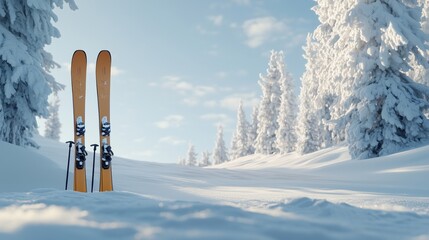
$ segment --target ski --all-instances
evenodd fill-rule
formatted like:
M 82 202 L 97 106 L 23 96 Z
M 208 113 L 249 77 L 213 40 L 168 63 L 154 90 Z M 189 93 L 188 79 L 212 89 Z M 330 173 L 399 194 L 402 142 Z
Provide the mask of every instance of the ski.
M 100 151 L 100 182 L 99 191 L 113 191 L 112 166 L 112 159 L 113 153 L 110 144 L 110 94 L 111 60 L 110 51 L 104 50 L 99 53 L 96 64 L 96 81 L 98 102 L 99 120 Z
M 87 153 L 85 149 L 85 108 L 86 86 L 86 78 L 87 62 L 86 53 L 82 50 L 76 50 L 73 55 L 71 65 L 71 79 L 72 91 L 73 105 L 74 127 L 75 158 L 74 179 L 74 191 L 87 192 L 87 185 L 85 163 Z

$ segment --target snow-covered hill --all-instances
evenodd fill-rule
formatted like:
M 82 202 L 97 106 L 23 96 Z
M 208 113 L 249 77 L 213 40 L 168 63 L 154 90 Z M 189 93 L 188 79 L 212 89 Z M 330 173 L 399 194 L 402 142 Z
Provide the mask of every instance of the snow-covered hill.
M 118 157 L 114 159 L 114 182 L 115 192 L 86 194 L 64 191 L 67 145 L 38 137 L 37 142 L 42 146 L 39 150 L 20 148 L 0 141 L 2 164 L 0 171 L 0 239 L 179 239 L 429 239 L 429 145 L 385 157 L 366 160 L 351 160 L 344 146 L 339 146 L 302 156 L 294 154 L 270 157 L 258 155 L 249 156 L 220 165 L 207 168 L 186 167 L 173 164 L 162 164 L 125 159 Z M 88 179 L 92 165 L 92 153 L 88 153 Z M 69 183 L 73 182 L 71 173 Z M 98 191 L 98 180 L 95 185 Z

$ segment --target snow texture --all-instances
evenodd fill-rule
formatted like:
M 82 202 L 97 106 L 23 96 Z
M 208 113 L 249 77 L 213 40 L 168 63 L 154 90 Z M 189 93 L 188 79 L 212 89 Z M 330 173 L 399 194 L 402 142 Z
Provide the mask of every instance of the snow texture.
M 254 239 L 429 239 L 429 189 L 427 185 L 429 147 L 425 146 L 408 151 L 368 161 L 352 161 L 346 147 L 337 146 L 302 156 L 295 153 L 278 156 L 251 155 L 209 168 L 201 168 L 137 161 L 114 157 L 115 192 L 99 193 L 80 193 L 64 190 L 65 171 L 68 145 L 39 137 L 40 150 L 27 149 L 0 141 L 3 156 L 17 161 L 5 161 L 0 169 L 0 239 Z M 98 172 L 96 171 L 95 186 L 98 186 Z

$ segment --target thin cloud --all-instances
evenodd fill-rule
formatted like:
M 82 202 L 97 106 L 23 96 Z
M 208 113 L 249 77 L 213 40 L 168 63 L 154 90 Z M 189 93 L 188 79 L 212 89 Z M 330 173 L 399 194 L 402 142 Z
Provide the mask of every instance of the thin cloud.
M 175 128 L 179 127 L 183 124 L 184 118 L 182 115 L 169 115 L 162 120 L 155 123 L 155 125 L 159 128 L 164 129 L 171 128 Z
M 165 81 L 163 85 L 163 87 L 171 89 L 177 91 L 182 94 L 187 96 L 192 95 L 197 97 L 201 97 L 216 92 L 216 88 L 211 86 L 201 85 L 195 85 L 189 82 L 185 81 L 180 77 L 178 76 L 171 75 L 169 76 L 164 77 Z
M 222 15 L 217 15 L 213 16 L 209 16 L 208 19 L 208 20 L 212 22 L 213 25 L 217 26 L 221 26 L 223 23 L 224 18 L 223 17 Z
M 185 144 L 186 142 L 185 140 L 179 139 L 173 136 L 165 136 L 167 137 L 163 137 L 158 140 L 160 141 L 158 142 L 167 144 L 172 145 L 178 145 Z
M 232 122 L 232 120 L 228 115 L 224 114 L 217 114 L 211 113 L 209 114 L 205 114 L 200 116 L 200 119 L 213 122 L 215 126 L 221 125 L 225 126 Z
M 123 70 L 118 68 L 119 67 L 113 66 L 111 68 L 111 74 L 112 76 L 116 76 L 122 74 L 124 71 Z
M 249 47 L 254 48 L 258 47 L 262 45 L 269 40 L 273 38 L 277 35 L 282 35 L 287 34 L 287 26 L 285 21 L 278 20 L 273 17 L 264 17 L 258 18 L 248 20 L 243 23 L 242 28 L 247 38 L 246 43 Z
M 246 6 L 251 4 L 251 0 L 231 0 L 232 2 L 238 5 L 242 5 Z
M 220 33 L 217 31 L 209 30 L 204 27 L 200 25 L 197 25 L 196 28 L 197 32 L 203 35 L 216 35 Z
M 220 106 L 227 109 L 235 111 L 238 108 L 240 101 L 243 101 L 243 106 L 249 108 L 253 108 L 253 106 L 256 106 L 259 102 L 259 97 L 255 96 L 257 95 L 253 93 L 244 93 L 240 94 L 235 94 L 227 96 L 220 101 Z

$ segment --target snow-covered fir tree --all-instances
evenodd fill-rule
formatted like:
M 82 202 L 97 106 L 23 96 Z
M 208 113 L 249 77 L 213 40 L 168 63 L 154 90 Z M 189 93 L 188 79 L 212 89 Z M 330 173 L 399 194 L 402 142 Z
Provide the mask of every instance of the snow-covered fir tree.
M 422 9 L 422 14 L 421 21 L 422 29 L 425 33 L 429 33 L 429 1 L 425 0 L 419 0 L 418 3 L 419 5 Z
M 208 151 L 203 151 L 202 153 L 202 157 L 199 163 L 200 168 L 201 167 L 204 167 L 212 165 L 210 159 L 210 155 L 212 154 Z
M 217 136 L 214 149 L 213 152 L 213 164 L 220 164 L 229 160 L 228 158 L 228 154 L 227 149 L 225 145 L 223 134 L 223 129 L 222 125 L 219 125 L 218 127 Z
M 189 148 L 187 153 L 186 164 L 186 165 L 191 166 L 197 166 L 197 153 L 195 151 L 195 146 L 191 144 L 190 143 Z
M 313 34 L 313 39 L 310 43 L 317 46 L 313 51 L 310 61 L 311 69 L 305 71 L 311 71 L 311 75 L 312 81 L 317 81 L 317 83 L 311 83 L 315 89 L 316 96 L 314 96 L 313 111 L 316 115 L 319 138 L 318 149 L 327 147 L 345 140 L 345 128 L 339 128 L 334 120 L 339 118 L 345 114 L 346 110 L 339 104 L 343 98 L 349 94 L 348 89 L 343 83 L 348 81 L 340 76 L 344 70 L 349 68 L 346 62 L 340 61 L 343 47 L 338 44 L 339 36 L 336 30 L 339 24 L 337 19 L 342 17 L 338 10 L 332 7 L 333 2 L 330 0 L 317 0 L 318 5 L 313 8 L 321 23 L 315 30 Z M 350 8 L 350 3 L 346 1 L 340 1 L 336 3 L 336 7 L 342 9 L 346 9 Z
M 59 31 L 51 24 L 58 20 L 53 10 L 57 7 L 62 8 L 65 1 L 73 9 L 77 8 L 73 0 L 58 0 L 30 1 L 18 0 L 14 1 L 6 0 L 0 0 L 0 7 L 0 80 L 0 139 L 4 141 L 18 145 L 27 145 L 36 146 L 31 137 L 37 126 L 36 117 L 48 117 L 48 97 L 53 89 L 55 91 L 63 87 L 54 80 L 48 71 L 56 65 L 53 61 L 51 54 L 44 50 L 45 46 L 51 43 L 52 38 L 60 36 Z
M 186 165 L 186 158 L 184 157 L 179 157 L 178 162 L 179 165 Z
M 230 152 L 230 156 L 231 160 L 234 159 L 244 156 L 246 156 L 250 154 L 248 133 L 249 129 L 249 124 L 246 119 L 245 113 L 243 107 L 243 103 L 241 100 L 237 111 L 237 123 L 235 132 L 233 134 Z
M 278 152 L 282 154 L 294 151 L 296 144 L 297 140 L 295 128 L 297 111 L 297 107 L 295 90 L 294 81 L 292 77 L 286 70 L 284 59 L 283 52 L 279 52 L 277 60 L 281 75 L 279 80 L 281 93 L 280 100 L 280 106 L 278 118 L 277 117 L 278 128 L 276 132 L 276 148 L 280 151 Z
M 276 120 L 278 116 L 278 111 L 280 107 L 280 92 L 279 81 L 282 69 L 278 65 L 278 52 L 272 50 L 266 76 L 261 74 L 258 82 L 262 90 L 262 96 L 259 107 L 258 122 L 258 128 L 257 137 L 255 141 L 255 152 L 263 154 L 272 154 L 277 152 L 275 144 L 276 137 L 275 133 L 278 128 L 278 124 Z
M 420 23 L 421 9 L 412 1 L 367 0 L 361 1 L 347 0 L 351 7 L 337 9 L 343 17 L 338 20 L 340 25 L 338 28 L 339 42 L 345 54 L 338 55 L 347 57 L 337 60 L 347 63 L 348 69 L 344 69 L 341 76 L 345 81 L 341 88 L 348 88 L 350 93 L 343 100 L 343 105 L 347 112 L 343 126 L 346 130 L 350 153 L 353 158 L 369 158 L 393 153 L 429 137 L 429 123 L 423 113 L 428 106 L 425 96 L 429 92 L 426 87 L 415 82 L 404 73 L 410 70 L 410 55 L 414 56 L 415 62 L 427 67 L 427 61 L 424 55 L 427 51 L 427 36 L 422 32 Z M 337 8 L 336 4 L 332 3 L 332 8 Z
M 254 106 L 253 109 L 252 116 L 252 120 L 251 124 L 249 124 L 248 136 L 249 150 L 249 154 L 254 154 L 255 152 L 255 143 L 257 135 L 258 123 L 258 114 L 259 110 L 258 106 Z
M 422 84 L 429 86 L 429 69 L 426 67 L 420 64 L 415 60 L 413 54 L 411 57 L 411 62 L 410 64 L 412 68 L 411 71 L 407 72 L 407 75 L 413 79 L 415 81 Z M 429 1 L 425 0 L 419 0 L 418 3 L 419 5 L 422 9 L 422 13 L 421 22 L 422 30 L 427 34 L 429 34 Z
M 49 116 L 46 121 L 45 126 L 45 132 L 44 136 L 51 139 L 59 141 L 60 137 L 60 133 L 61 125 L 58 114 L 59 111 L 60 101 L 58 96 L 57 93 L 54 93 L 52 101 L 49 106 L 48 111 L 49 109 Z
M 302 154 L 310 153 L 318 150 L 320 146 L 320 132 L 319 121 L 314 101 L 318 93 L 318 82 L 317 76 L 318 66 L 315 61 L 318 48 L 318 43 L 313 41 L 312 35 L 310 33 L 307 37 L 307 42 L 304 49 L 305 51 L 304 57 L 307 61 L 306 65 L 306 69 L 301 79 L 302 85 L 300 95 L 300 103 L 297 121 L 297 138 L 296 151 Z

